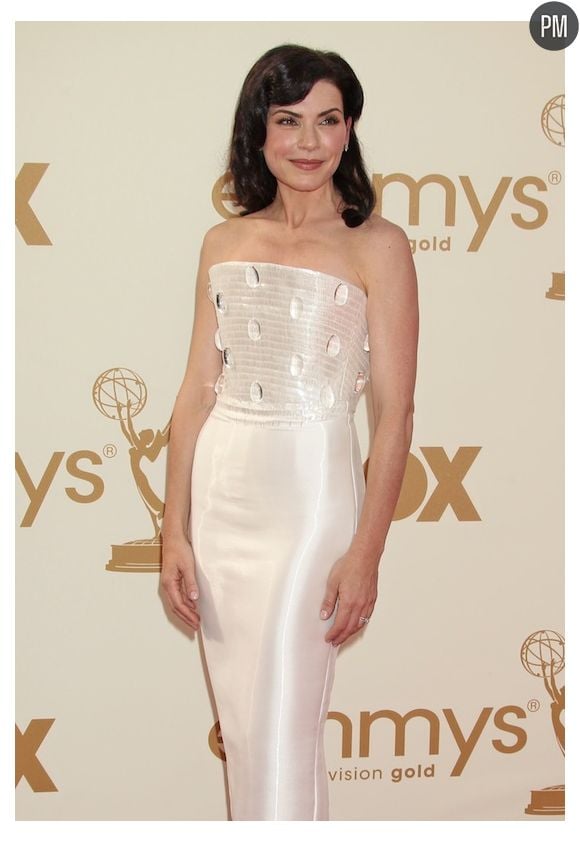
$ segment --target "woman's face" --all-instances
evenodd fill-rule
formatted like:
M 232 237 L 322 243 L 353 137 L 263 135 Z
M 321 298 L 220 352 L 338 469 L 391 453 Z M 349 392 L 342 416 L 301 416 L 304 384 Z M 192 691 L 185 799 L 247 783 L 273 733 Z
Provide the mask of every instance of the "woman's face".
M 274 104 L 270 106 L 267 118 L 267 134 L 263 149 L 264 158 L 270 171 L 278 181 L 297 190 L 308 191 L 316 190 L 331 178 L 338 166 L 353 122 L 350 116 L 345 123 L 341 91 L 333 84 L 325 79 L 314 84 L 307 96 L 298 103 L 282 106 Z

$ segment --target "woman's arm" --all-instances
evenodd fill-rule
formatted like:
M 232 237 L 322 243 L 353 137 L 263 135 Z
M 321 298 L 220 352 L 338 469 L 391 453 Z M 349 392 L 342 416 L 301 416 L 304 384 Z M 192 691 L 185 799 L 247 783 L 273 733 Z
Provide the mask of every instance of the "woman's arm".
M 370 274 L 367 279 L 370 362 L 370 382 L 375 429 L 368 460 L 365 496 L 359 524 L 351 546 L 366 564 L 379 564 L 401 488 L 412 438 L 419 322 L 417 280 L 413 259 L 406 233 L 400 227 L 389 224 L 389 230 L 381 237 L 372 253 Z
M 358 526 L 348 551 L 334 564 L 328 579 L 325 597 L 321 606 L 321 617 L 330 617 L 339 598 L 339 607 L 333 625 L 324 638 L 337 646 L 361 628 L 360 617 L 370 618 L 377 596 L 378 569 L 390 525 L 400 492 L 412 437 L 419 319 L 416 273 L 408 239 L 403 229 L 382 219 L 367 251 L 369 256 L 364 278 L 368 291 L 367 320 L 369 329 L 370 377 L 375 430 L 369 457 L 364 501 Z
M 195 611 L 195 599 L 189 595 L 197 590 L 195 575 L 195 562 L 188 534 L 191 499 L 191 474 L 197 437 L 215 402 L 214 385 L 222 369 L 222 355 L 215 345 L 214 336 L 218 326 L 213 304 L 207 295 L 208 269 L 215 260 L 216 226 L 206 234 L 201 248 L 196 285 L 194 321 L 186 371 L 176 399 L 171 419 L 168 448 L 164 515 L 162 527 L 162 563 L 161 584 L 169 598 L 172 608 L 188 625 L 199 628 L 199 617 Z

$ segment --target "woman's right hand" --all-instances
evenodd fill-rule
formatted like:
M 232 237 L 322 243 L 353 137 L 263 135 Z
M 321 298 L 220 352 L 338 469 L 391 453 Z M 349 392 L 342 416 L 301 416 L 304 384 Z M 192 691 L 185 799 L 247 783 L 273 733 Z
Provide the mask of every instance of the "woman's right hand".
M 161 585 L 167 595 L 173 611 L 192 628 L 197 631 L 200 625 L 200 616 L 197 610 L 196 601 L 199 595 L 195 574 L 195 562 L 192 547 L 187 537 L 177 539 L 173 538 L 162 538 L 162 544 Z

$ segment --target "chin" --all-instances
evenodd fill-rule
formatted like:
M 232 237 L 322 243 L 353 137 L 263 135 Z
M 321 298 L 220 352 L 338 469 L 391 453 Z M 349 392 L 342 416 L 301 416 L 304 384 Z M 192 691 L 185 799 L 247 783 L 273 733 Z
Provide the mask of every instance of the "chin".
M 333 171 L 326 170 L 322 172 L 319 170 L 308 172 L 309 171 L 297 172 L 293 167 L 292 171 L 284 170 L 285 172 L 273 173 L 277 180 L 286 185 L 302 191 L 311 191 L 319 188 L 332 179 Z

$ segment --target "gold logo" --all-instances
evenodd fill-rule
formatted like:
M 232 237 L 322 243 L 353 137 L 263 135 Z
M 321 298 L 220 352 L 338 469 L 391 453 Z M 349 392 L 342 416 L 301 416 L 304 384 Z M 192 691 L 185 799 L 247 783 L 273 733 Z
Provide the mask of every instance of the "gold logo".
M 105 569 L 126 572 L 159 572 L 161 568 L 161 527 L 164 508 L 164 503 L 153 490 L 141 465 L 144 458 L 153 463 L 167 444 L 169 438 L 170 420 L 162 431 L 147 428 L 137 431 L 132 420 L 144 409 L 147 398 L 147 390 L 143 379 L 132 370 L 124 368 L 112 368 L 99 375 L 93 387 L 93 400 L 100 412 L 108 418 L 119 422 L 122 432 L 129 444 L 129 463 L 138 492 L 151 520 L 154 534 L 150 537 L 135 540 L 112 546 L 112 555 Z
M 563 719 L 565 704 L 565 684 L 558 688 L 554 677 L 563 670 L 565 662 L 564 638 L 558 633 L 551 630 L 541 630 L 533 633 L 525 640 L 521 648 L 520 656 L 523 666 L 532 676 L 542 678 L 545 690 L 552 701 L 550 705 L 552 726 L 558 747 L 563 755 L 565 751 L 565 730 Z M 531 799 L 525 810 L 526 814 L 546 815 L 565 814 L 565 786 L 562 784 L 531 791 Z
M 541 118 L 541 126 L 545 136 L 554 144 L 563 147 L 565 144 L 565 96 L 563 94 L 554 97 L 547 102 L 542 111 Z
M 544 135 L 553 143 L 558 146 L 565 147 L 565 98 L 563 94 L 554 97 L 545 104 L 541 116 L 541 125 Z M 565 272 L 552 272 L 552 284 L 545 294 L 546 299 L 565 300 L 564 292 Z M 561 177 L 559 171 L 554 170 L 551 174 L 556 184 Z
M 53 245 L 28 202 L 49 165 L 45 163 L 27 163 L 22 166 L 16 179 L 15 190 L 15 220 L 17 228 L 27 245 Z
M 397 504 L 393 516 L 393 520 L 400 520 L 409 517 L 415 513 L 427 498 L 425 504 L 417 517 L 417 521 L 439 521 L 448 506 L 452 508 L 459 521 L 480 521 L 481 518 L 463 484 L 464 478 L 481 450 L 481 446 L 460 446 L 454 456 L 450 459 L 442 446 L 425 446 L 419 448 L 438 483 L 427 499 L 428 484 L 428 476 L 424 466 L 416 455 L 409 453 L 402 485 Z M 366 479 L 368 467 L 368 458 L 364 464 L 364 474 Z
M 216 757 L 223 761 L 226 761 L 226 756 L 221 733 L 221 729 L 219 721 L 217 721 L 209 732 L 208 739 L 208 744 L 211 751 Z
M 32 479 L 19 452 L 15 456 L 15 466 L 17 474 L 29 498 L 29 504 L 20 525 L 22 527 L 31 527 L 52 485 L 56 474 L 65 456 L 65 451 L 54 452 L 37 486 Z M 65 461 L 65 468 L 70 477 L 89 483 L 92 487 L 90 492 L 83 494 L 73 486 L 65 486 L 65 493 L 70 500 L 82 504 L 91 503 L 99 499 L 104 491 L 104 482 L 100 476 L 81 467 L 80 460 L 87 460 L 93 465 L 101 465 L 102 461 L 98 454 L 89 450 L 80 450 L 69 454 Z
M 238 215 L 239 211 L 234 204 L 236 200 L 236 196 L 233 187 L 232 179 L 230 173 L 226 171 L 215 183 L 212 192 L 212 203 L 217 213 L 226 219 Z
M 353 754 L 354 736 L 358 738 L 358 758 L 369 758 L 371 753 L 371 725 L 382 720 L 390 720 L 394 727 L 394 756 L 402 756 L 406 755 L 406 725 L 414 718 L 423 718 L 428 725 L 428 755 L 439 755 L 442 719 L 435 711 L 425 708 L 416 708 L 403 715 L 391 709 L 383 709 L 375 711 L 360 711 L 358 733 L 353 734 L 354 723 L 345 713 L 337 711 L 329 711 L 327 719 L 337 720 L 341 728 L 342 742 L 341 754 L 343 758 L 351 758 Z M 507 716 L 514 713 L 519 717 L 526 717 L 525 711 L 518 706 L 503 706 L 494 711 L 493 707 L 487 706 L 482 709 L 473 725 L 459 722 L 453 708 L 442 708 L 444 720 L 458 749 L 458 755 L 450 773 L 450 777 L 457 777 L 461 775 L 490 720 L 497 729 L 516 736 L 516 741 L 508 747 L 498 737 L 490 741 L 497 752 L 510 753 L 522 750 L 528 740 L 525 730 L 512 724 L 506 720 Z
M 527 732 L 521 727 L 513 724 L 509 718 L 514 715 L 519 718 L 526 718 L 526 711 L 519 706 L 507 705 L 495 709 L 487 705 L 477 714 L 475 721 L 461 722 L 452 708 L 442 708 L 442 716 L 429 708 L 415 708 L 403 714 L 391 709 L 368 710 L 359 712 L 358 722 L 342 711 L 328 710 L 327 721 L 334 721 L 339 725 L 340 755 L 342 759 L 351 759 L 354 755 L 360 759 L 369 759 L 376 744 L 373 726 L 387 720 L 393 725 L 393 756 L 403 758 L 406 754 L 407 725 L 417 718 L 425 722 L 427 741 L 425 749 L 429 756 L 439 756 L 442 732 L 448 733 L 457 748 L 457 754 L 450 772 L 450 777 L 460 777 L 480 741 L 486 739 L 485 731 L 491 726 L 509 736 L 508 743 L 496 736 L 489 741 L 495 752 L 510 754 L 521 751 L 527 743 Z M 223 749 L 218 744 L 219 720 L 211 729 L 208 741 L 211 751 L 224 761 Z M 351 767 L 350 773 L 341 766 L 340 770 L 329 771 L 330 780 L 348 780 L 357 777 Z M 434 776 L 434 764 L 420 763 L 414 767 L 415 775 L 430 778 Z M 399 765 L 390 771 L 383 768 L 378 768 L 380 775 L 372 776 L 380 778 L 388 775 L 392 781 L 397 781 L 401 769 Z M 359 770 L 358 778 L 370 778 Z M 406 778 L 412 777 L 406 772 Z
M 545 297 L 549 299 L 564 300 L 565 296 L 565 272 L 552 272 L 552 280 L 550 288 L 545 292 Z
M 417 180 L 405 173 L 394 173 L 389 175 L 373 174 L 373 182 L 377 197 L 376 212 L 382 215 L 382 199 L 385 186 L 394 183 L 404 184 L 409 193 L 408 224 L 412 226 L 420 225 L 420 192 L 426 184 L 435 184 L 442 188 L 444 197 L 444 226 L 456 226 L 456 198 L 457 190 L 453 181 L 443 174 L 431 173 Z M 459 181 L 475 221 L 476 229 L 467 248 L 468 253 L 478 251 L 494 220 L 512 182 L 512 177 L 504 176 L 500 178 L 491 197 L 482 202 L 469 176 L 461 175 Z M 535 197 L 527 195 L 524 188 L 531 186 L 540 191 L 547 191 L 547 184 L 542 180 L 533 176 L 518 178 L 513 184 L 512 191 L 514 199 L 521 204 L 533 208 L 536 212 L 536 218 L 527 221 L 520 213 L 511 213 L 511 219 L 515 225 L 524 229 L 534 229 L 543 226 L 548 217 L 548 210 L 546 205 Z
M 491 226 L 510 187 L 512 195 L 516 202 L 535 211 L 536 216 L 529 220 L 519 213 L 511 213 L 511 221 L 521 229 L 535 229 L 544 225 L 548 217 L 548 208 L 542 201 L 526 192 L 529 187 L 542 192 L 548 189 L 546 182 L 536 176 L 524 176 L 515 180 L 510 176 L 501 176 L 491 196 L 484 200 L 478 194 L 469 176 L 461 175 L 459 181 L 475 222 L 476 228 L 467 248 L 468 252 L 478 251 Z M 377 214 L 382 214 L 384 189 L 389 185 L 397 183 L 407 188 L 409 198 L 408 211 L 408 222 L 410 226 L 420 225 L 420 197 L 422 189 L 427 185 L 437 185 L 443 192 L 443 219 L 445 227 L 456 226 L 457 189 L 455 183 L 447 176 L 437 173 L 429 173 L 418 180 L 405 173 L 393 173 L 389 174 L 373 173 L 372 180 L 376 191 L 377 201 L 374 209 Z M 235 196 L 230 173 L 225 173 L 215 183 L 212 192 L 213 205 L 217 212 L 225 218 L 237 215 L 238 211 L 234 204 Z M 439 251 L 450 251 L 450 238 L 441 238 Z M 429 240 L 423 239 L 419 241 L 420 250 L 426 250 Z
M 54 722 L 54 718 L 49 719 L 32 719 L 23 734 L 16 724 L 15 731 L 15 781 L 16 787 L 21 778 L 25 777 L 34 792 L 53 792 L 58 790 L 54 783 L 37 757 L 38 750 L 46 735 Z

